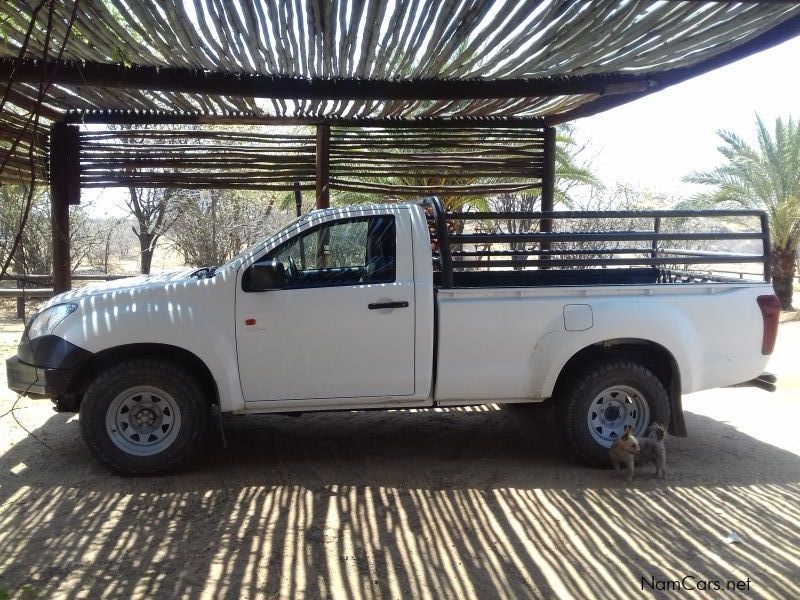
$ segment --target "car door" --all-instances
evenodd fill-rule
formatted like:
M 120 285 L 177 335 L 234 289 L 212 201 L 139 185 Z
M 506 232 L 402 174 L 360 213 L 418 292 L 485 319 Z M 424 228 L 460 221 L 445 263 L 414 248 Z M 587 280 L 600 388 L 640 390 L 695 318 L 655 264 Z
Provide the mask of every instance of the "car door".
M 287 283 L 283 288 L 260 292 L 247 292 L 239 285 L 237 292 L 237 343 L 241 383 L 246 401 L 404 396 L 414 394 L 414 289 L 410 218 L 406 210 L 398 210 L 391 213 L 353 216 L 326 222 L 306 230 L 276 247 L 258 260 L 277 260 L 284 265 Z

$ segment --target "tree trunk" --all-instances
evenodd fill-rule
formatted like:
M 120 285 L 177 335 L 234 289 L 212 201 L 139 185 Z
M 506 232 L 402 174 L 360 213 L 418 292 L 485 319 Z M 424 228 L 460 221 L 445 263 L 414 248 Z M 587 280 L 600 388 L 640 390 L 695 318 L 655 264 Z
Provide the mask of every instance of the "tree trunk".
M 113 231 L 113 227 L 107 235 L 106 240 L 104 252 L 104 274 L 108 276 L 109 268 L 110 241 Z
M 138 235 L 140 243 L 140 270 L 142 274 L 150 274 L 152 260 L 154 249 L 154 241 L 155 236 L 152 234 L 141 232 Z
M 796 272 L 795 257 L 795 250 L 787 248 L 774 247 L 772 258 L 772 281 L 774 290 L 780 301 L 783 310 L 792 310 L 792 304 L 793 282 Z
M 16 274 L 20 275 L 25 273 L 23 243 L 21 239 L 14 256 L 13 267 Z M 25 320 L 25 300 L 24 296 L 19 296 L 16 301 L 17 314 L 17 318 Z M 25 284 L 21 280 L 17 280 L 16 285 L 17 288 L 24 288 Z

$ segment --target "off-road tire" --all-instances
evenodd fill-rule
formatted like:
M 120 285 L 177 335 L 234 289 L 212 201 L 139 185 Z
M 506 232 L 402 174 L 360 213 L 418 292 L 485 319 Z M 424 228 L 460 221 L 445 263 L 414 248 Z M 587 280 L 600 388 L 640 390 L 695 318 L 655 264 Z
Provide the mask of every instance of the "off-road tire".
M 127 475 L 153 475 L 172 470 L 185 463 L 197 452 L 207 433 L 209 402 L 192 373 L 179 365 L 166 360 L 151 358 L 137 358 L 122 361 L 103 370 L 88 387 L 81 402 L 79 419 L 82 436 L 94 456 L 107 467 L 117 473 Z M 179 412 L 180 423 L 174 439 L 167 447 L 153 455 L 143 456 L 128 453 L 112 440 L 107 428 L 107 414 L 114 399 L 128 390 L 145 385 L 167 393 Z
M 649 410 L 649 417 L 646 423 L 641 423 L 633 433 L 638 437 L 644 436 L 650 424 L 654 422 L 670 424 L 670 402 L 668 394 L 663 384 L 653 372 L 644 366 L 632 360 L 607 359 L 593 362 L 571 377 L 569 381 L 559 391 L 557 407 L 562 435 L 577 459 L 584 464 L 597 467 L 610 467 L 609 449 L 594 438 L 588 422 L 589 411 L 596 397 L 604 391 L 615 386 L 625 386 L 637 390 L 646 403 Z

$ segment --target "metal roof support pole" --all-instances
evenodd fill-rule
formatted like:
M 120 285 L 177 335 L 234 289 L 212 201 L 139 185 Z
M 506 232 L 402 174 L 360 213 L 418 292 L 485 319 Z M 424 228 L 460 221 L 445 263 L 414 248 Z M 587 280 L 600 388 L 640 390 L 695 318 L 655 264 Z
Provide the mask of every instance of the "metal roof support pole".
M 57 294 L 71 289 L 69 205 L 80 203 L 79 134 L 78 128 L 58 121 L 51 126 L 50 149 L 50 186 L 53 264 L 53 290 Z
M 541 208 L 542 212 L 552 212 L 554 208 L 555 172 L 556 148 L 556 128 L 547 126 L 544 130 L 543 167 L 541 193 Z M 541 218 L 539 224 L 540 233 L 548 233 L 552 231 L 552 219 L 548 218 Z M 540 250 L 545 251 L 551 250 L 551 241 L 540 241 Z M 549 254 L 542 254 L 539 260 L 544 261 L 551 259 Z M 547 268 L 541 264 L 540 268 Z
M 330 206 L 329 197 L 330 175 L 330 125 L 326 124 L 321 124 L 316 126 L 316 209 L 328 208 Z

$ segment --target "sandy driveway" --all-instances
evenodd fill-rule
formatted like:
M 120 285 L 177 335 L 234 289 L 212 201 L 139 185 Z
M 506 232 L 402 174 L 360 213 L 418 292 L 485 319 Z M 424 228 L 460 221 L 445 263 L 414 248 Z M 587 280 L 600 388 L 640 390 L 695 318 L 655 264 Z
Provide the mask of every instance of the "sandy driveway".
M 670 440 L 671 481 L 661 484 L 641 471 L 632 484 L 623 484 L 612 473 L 576 466 L 562 451 L 563 444 L 543 430 L 536 410 L 518 408 L 268 416 L 234 420 L 227 425 L 228 451 L 212 439 L 204 456 L 188 471 L 168 477 L 127 479 L 111 476 L 90 458 L 79 437 L 77 418 L 53 413 L 45 402 L 22 400 L 15 416 L 44 443 L 25 433 L 9 415 L 0 420 L 0 597 L 189 598 L 409 598 L 539 598 L 543 597 L 624 598 L 655 595 L 647 585 L 691 576 L 685 584 L 700 588 L 704 580 L 750 588 L 742 591 L 672 593 L 676 597 L 800 597 L 800 371 L 796 368 L 800 322 L 784 324 L 772 369 L 780 375 L 782 390 L 774 395 L 754 389 L 715 390 L 685 398 L 690 438 Z M 19 333 L 5 334 L 0 342 L 6 355 Z M 14 397 L 5 390 L 0 403 L 0 415 L 10 407 Z M 734 532 L 740 541 L 728 544 L 723 538 Z

